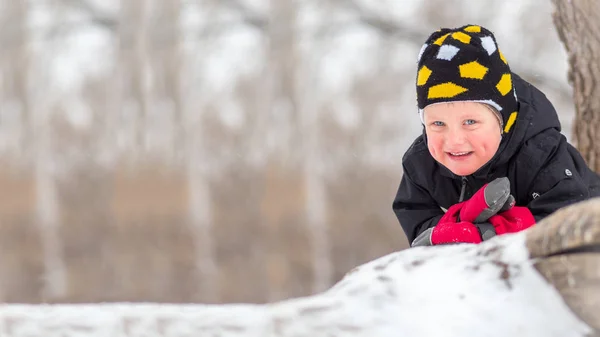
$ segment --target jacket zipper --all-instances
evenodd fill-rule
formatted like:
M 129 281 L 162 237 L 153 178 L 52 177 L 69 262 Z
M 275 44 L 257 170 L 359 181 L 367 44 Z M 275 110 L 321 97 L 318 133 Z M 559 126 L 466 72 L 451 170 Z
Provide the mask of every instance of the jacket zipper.
M 459 202 L 462 202 L 464 198 L 465 194 L 466 186 L 467 182 L 467 178 L 463 176 L 462 178 L 461 176 L 461 190 L 459 200 Z

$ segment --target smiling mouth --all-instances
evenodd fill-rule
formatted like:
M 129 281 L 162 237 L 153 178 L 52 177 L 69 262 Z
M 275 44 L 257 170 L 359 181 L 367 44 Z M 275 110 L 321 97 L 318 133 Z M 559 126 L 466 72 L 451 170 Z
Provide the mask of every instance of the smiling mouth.
M 464 152 L 447 152 L 449 155 L 457 157 L 469 155 L 469 154 L 474 153 L 471 151 L 468 151 Z

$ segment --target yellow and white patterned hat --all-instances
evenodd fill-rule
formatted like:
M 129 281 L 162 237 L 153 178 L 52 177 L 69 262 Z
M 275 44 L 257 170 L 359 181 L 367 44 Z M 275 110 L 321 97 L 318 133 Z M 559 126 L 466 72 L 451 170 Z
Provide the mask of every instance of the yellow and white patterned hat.
M 418 108 L 421 114 L 425 107 L 433 103 L 460 101 L 472 101 L 488 104 L 501 113 L 504 134 L 509 132 L 517 117 L 518 104 L 508 63 L 500 51 L 493 33 L 483 27 L 476 25 L 467 25 L 455 29 L 443 28 L 431 34 L 421 49 L 418 59 L 418 70 L 416 83 Z

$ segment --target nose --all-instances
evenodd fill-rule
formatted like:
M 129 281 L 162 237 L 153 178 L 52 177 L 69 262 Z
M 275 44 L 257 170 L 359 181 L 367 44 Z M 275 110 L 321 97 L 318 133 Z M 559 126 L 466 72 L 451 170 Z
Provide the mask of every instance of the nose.
M 460 128 L 452 128 L 448 130 L 446 137 L 446 141 L 447 145 L 451 146 L 462 145 L 467 142 L 466 141 L 466 136 L 465 131 Z

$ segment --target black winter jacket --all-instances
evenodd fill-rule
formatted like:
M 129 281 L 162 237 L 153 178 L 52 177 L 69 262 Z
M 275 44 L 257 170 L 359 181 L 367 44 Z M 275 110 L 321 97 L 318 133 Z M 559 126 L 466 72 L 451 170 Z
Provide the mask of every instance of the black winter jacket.
M 410 243 L 425 230 L 436 225 L 446 209 L 459 202 L 461 188 L 465 191 L 464 200 L 468 199 L 483 185 L 499 177 L 509 177 L 512 193 L 516 200 L 516 205 L 527 206 L 538 221 L 560 208 L 579 201 L 600 195 L 600 176 L 590 170 L 577 150 L 569 143 L 561 132 L 561 126 L 555 109 L 542 92 L 513 73 L 513 79 L 519 103 L 519 111 L 517 120 L 510 133 L 504 135 L 497 152 L 493 158 L 475 173 L 465 177 L 458 176 L 434 160 L 428 150 L 425 132 L 415 140 L 403 157 L 403 176 L 393 204 L 393 209 Z

